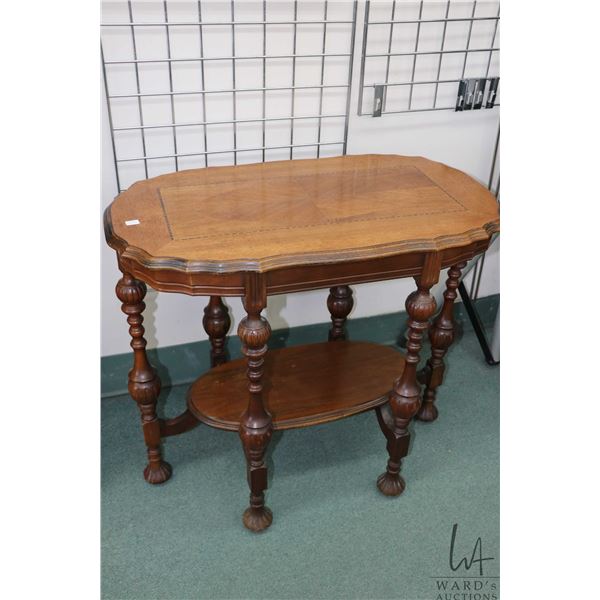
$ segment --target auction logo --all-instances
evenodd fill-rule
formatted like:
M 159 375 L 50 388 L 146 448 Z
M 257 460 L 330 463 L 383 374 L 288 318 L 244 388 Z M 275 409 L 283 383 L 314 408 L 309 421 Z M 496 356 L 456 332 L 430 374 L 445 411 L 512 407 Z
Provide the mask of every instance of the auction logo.
M 458 524 L 454 524 L 451 533 L 449 551 L 449 567 L 452 574 L 445 576 L 433 576 L 436 586 L 436 600 L 499 600 L 499 594 L 498 583 L 499 577 L 494 575 L 486 575 L 485 566 L 490 567 L 495 558 L 490 556 L 486 556 L 484 552 L 484 545 L 481 537 L 477 537 L 472 546 L 469 545 L 469 540 L 459 539 L 458 534 Z M 473 548 L 465 553 L 458 552 L 457 547 L 465 547 L 465 543 L 467 548 Z

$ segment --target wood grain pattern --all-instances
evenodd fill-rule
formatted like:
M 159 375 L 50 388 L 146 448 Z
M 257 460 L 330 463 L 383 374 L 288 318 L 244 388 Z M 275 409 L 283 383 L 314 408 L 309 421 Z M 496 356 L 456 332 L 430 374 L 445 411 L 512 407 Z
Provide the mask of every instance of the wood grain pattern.
M 465 247 L 489 239 L 498 229 L 498 205 L 489 191 L 464 173 L 424 158 L 387 155 L 367 155 L 291 161 L 191 170 L 162 176 L 136 183 L 116 198 L 105 213 L 105 229 L 108 243 L 119 252 L 120 260 L 133 262 L 142 270 L 166 269 L 194 273 L 220 274 L 253 271 L 263 272 L 290 267 L 362 260 L 409 253 Z M 139 225 L 126 225 L 137 219 Z
M 340 419 L 372 408 L 385 402 L 394 380 L 402 374 L 404 367 L 404 356 L 388 347 L 366 342 L 338 341 L 292 347 L 269 351 L 266 356 L 262 375 L 264 404 L 272 418 L 274 430 L 297 428 Z M 239 359 L 216 367 L 198 379 L 191 387 L 188 394 L 188 408 L 200 420 L 216 428 L 237 431 L 247 403 L 246 361 Z

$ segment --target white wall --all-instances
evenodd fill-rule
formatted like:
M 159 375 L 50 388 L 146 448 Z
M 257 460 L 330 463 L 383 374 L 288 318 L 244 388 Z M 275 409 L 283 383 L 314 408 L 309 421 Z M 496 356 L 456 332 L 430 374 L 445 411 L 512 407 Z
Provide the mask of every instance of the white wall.
M 348 154 L 375 153 L 391 153 L 426 156 L 464 171 L 487 185 L 498 126 L 498 109 L 459 113 L 447 111 L 384 115 L 380 118 L 357 116 L 358 86 L 362 29 L 359 24 L 356 37 L 352 99 L 348 137 Z M 201 322 L 205 298 L 149 291 L 146 300 L 145 324 L 149 347 L 173 345 L 206 339 Z M 114 292 L 114 286 L 120 276 L 113 251 L 103 243 L 101 276 L 102 296 L 102 356 L 129 351 L 129 336 L 124 316 Z M 326 306 L 327 289 L 313 292 L 276 296 L 269 299 L 266 315 L 274 329 L 328 321 L 329 315 Z M 356 304 L 350 317 L 361 317 L 404 310 L 404 298 L 415 287 L 412 279 L 354 286 Z M 102 210 L 112 201 L 117 191 L 106 105 L 104 100 L 102 119 L 103 144 L 102 185 Z M 499 241 L 487 253 L 479 293 L 481 297 L 499 292 Z M 232 310 L 232 333 L 243 314 L 240 299 L 232 298 L 225 300 Z M 357 19 L 362 24 L 364 5 L 360 2 Z M 323 17 L 317 13 L 314 19 Z

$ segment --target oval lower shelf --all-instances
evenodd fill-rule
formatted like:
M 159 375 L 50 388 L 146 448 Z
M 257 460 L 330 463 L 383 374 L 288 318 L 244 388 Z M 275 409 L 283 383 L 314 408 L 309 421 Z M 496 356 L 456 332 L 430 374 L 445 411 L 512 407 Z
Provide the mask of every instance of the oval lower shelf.
M 267 351 L 265 358 L 263 384 L 263 397 L 266 408 L 272 416 L 274 429 L 279 430 L 303 427 L 336 420 L 373 408 L 384 403 L 395 379 L 403 372 L 405 361 L 403 355 L 389 347 L 367 342 L 335 341 Z M 213 368 L 194 382 L 188 392 L 187 401 L 190 411 L 201 421 L 216 428 L 237 431 L 248 402 L 248 384 L 246 376 L 246 359 L 242 358 Z

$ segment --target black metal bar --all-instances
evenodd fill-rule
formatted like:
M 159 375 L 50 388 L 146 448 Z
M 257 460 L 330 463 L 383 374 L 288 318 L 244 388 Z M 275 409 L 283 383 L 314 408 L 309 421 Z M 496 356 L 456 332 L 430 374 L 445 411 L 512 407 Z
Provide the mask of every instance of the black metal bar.
M 495 360 L 490 349 L 480 318 L 475 307 L 463 282 L 461 281 L 458 289 L 462 300 L 479 342 L 481 348 L 484 354 L 486 361 L 489 365 L 498 365 L 500 362 Z

